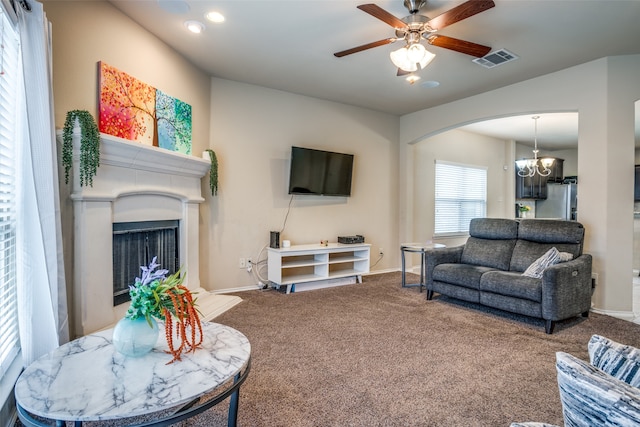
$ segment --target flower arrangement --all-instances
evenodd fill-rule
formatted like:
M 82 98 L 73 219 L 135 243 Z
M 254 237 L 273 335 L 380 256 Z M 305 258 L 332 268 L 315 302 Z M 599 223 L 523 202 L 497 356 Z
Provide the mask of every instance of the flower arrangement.
M 181 359 L 181 354 L 185 351 L 194 351 L 202 344 L 202 326 L 193 296 L 189 289 L 182 285 L 184 278 L 181 274 L 181 269 L 167 277 L 168 269 L 157 269 L 160 265 L 156 263 L 157 257 L 154 257 L 148 267 L 141 266 L 142 277 L 136 279 L 129 291 L 131 302 L 125 317 L 134 320 L 141 317 L 145 317 L 150 326 L 152 317 L 164 321 L 165 325 L 165 333 L 170 353 L 174 356 L 168 364 Z M 181 341 L 176 349 L 173 339 L 175 335 Z
M 532 209 L 529 206 L 525 205 L 520 205 L 519 207 L 519 211 L 522 212 L 528 212 Z

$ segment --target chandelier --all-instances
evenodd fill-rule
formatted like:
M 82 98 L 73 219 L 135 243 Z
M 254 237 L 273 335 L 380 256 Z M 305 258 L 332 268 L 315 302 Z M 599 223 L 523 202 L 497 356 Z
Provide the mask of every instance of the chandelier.
M 533 116 L 534 124 L 534 148 L 533 152 L 534 156 L 533 159 L 525 159 L 517 160 L 516 164 L 518 168 L 518 175 L 522 177 L 533 177 L 536 173 L 541 176 L 548 176 L 552 173 L 550 168 L 554 162 L 554 158 L 546 158 L 538 159 L 537 134 L 537 120 L 541 117 L 537 116 Z M 539 168 L 542 167 L 542 170 Z

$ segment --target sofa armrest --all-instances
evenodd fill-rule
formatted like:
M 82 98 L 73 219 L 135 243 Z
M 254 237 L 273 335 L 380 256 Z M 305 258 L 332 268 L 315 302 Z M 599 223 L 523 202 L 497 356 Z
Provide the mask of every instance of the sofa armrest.
M 591 275 L 592 271 L 592 255 L 584 254 L 575 259 L 549 267 L 544 271 L 542 279 L 542 317 L 546 320 L 561 320 L 578 314 L 587 313 L 591 307 L 592 285 Z
M 437 265 L 445 263 L 460 263 L 461 257 L 464 247 L 464 245 L 455 247 L 429 249 L 425 251 L 426 262 L 425 265 L 426 287 L 428 289 L 432 289 L 433 281 L 432 276 L 433 270 Z

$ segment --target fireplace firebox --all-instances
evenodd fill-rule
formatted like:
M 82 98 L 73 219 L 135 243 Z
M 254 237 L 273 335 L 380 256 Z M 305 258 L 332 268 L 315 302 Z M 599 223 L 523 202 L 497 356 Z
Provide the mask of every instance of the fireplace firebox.
M 162 220 L 160 221 L 145 221 L 118 223 L 113 223 L 113 305 L 117 306 L 130 300 L 129 291 L 129 286 L 134 283 L 135 278 L 142 276 L 140 266 L 148 266 L 155 256 L 161 269 L 167 269 L 169 275 L 179 270 L 179 220 Z

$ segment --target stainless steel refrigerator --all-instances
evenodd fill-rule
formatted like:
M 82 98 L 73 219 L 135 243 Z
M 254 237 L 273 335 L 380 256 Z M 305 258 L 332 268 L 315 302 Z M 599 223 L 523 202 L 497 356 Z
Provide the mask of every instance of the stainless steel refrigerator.
M 577 220 L 577 184 L 571 184 L 549 183 L 547 186 L 547 199 L 541 200 L 537 200 L 535 206 L 535 218 L 547 218 L 571 220 Z

